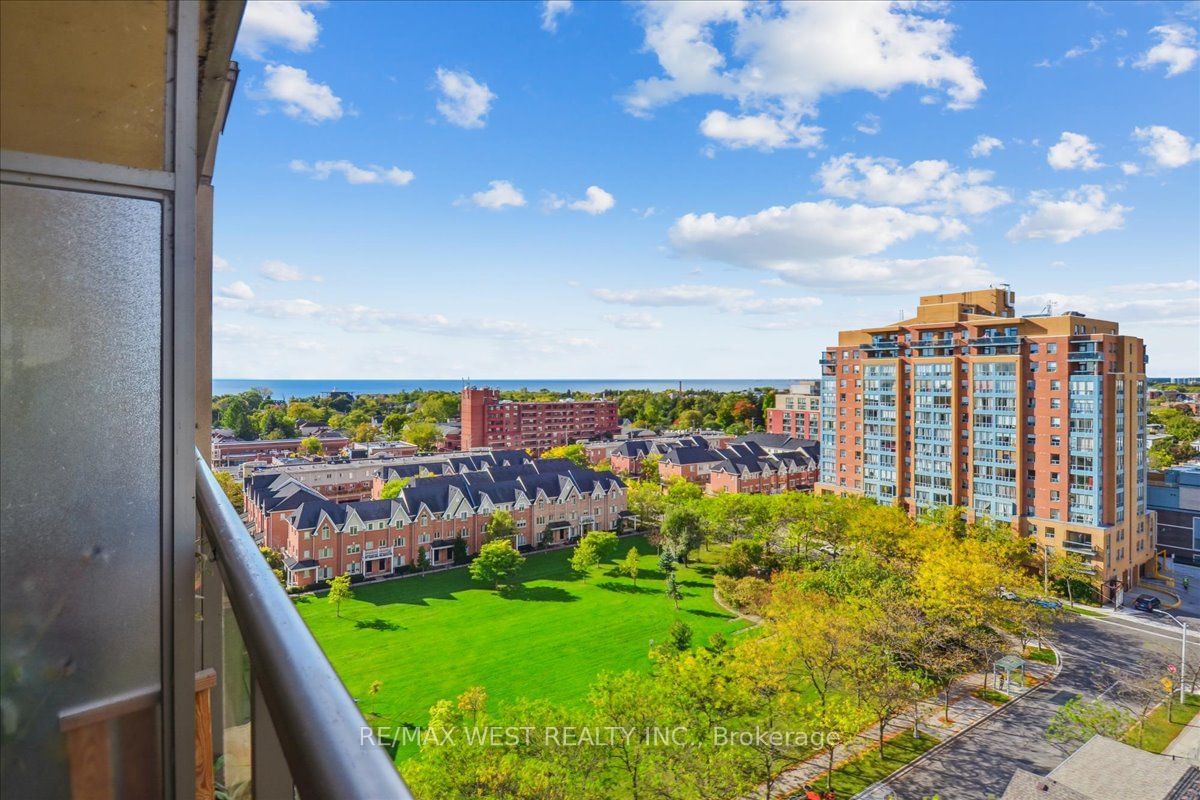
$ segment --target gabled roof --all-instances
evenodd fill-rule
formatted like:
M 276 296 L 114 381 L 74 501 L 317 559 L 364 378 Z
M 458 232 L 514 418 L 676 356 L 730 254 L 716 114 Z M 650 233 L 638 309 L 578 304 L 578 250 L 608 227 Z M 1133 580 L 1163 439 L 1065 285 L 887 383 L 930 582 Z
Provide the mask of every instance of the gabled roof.
M 717 462 L 722 459 L 715 451 L 706 446 L 678 446 L 668 450 L 662 459 L 664 463 L 679 465 L 686 465 Z

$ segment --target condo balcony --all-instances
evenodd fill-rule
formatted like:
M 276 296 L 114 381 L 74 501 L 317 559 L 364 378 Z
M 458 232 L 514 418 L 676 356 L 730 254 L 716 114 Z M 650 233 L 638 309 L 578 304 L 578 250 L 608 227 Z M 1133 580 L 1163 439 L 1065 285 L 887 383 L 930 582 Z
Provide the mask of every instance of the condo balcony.
M 1062 542 L 1063 549 L 1072 553 L 1090 556 L 1095 555 L 1096 550 L 1090 540 L 1072 539 L 1067 539 Z
M 978 337 L 970 339 L 969 343 L 972 347 L 985 346 L 1009 346 L 1018 345 L 1020 342 L 1020 336 L 987 336 L 983 337 Z
M 1073 351 L 1068 354 L 1068 361 L 1073 362 L 1083 362 L 1102 361 L 1104 357 L 1103 353 L 1098 351 Z

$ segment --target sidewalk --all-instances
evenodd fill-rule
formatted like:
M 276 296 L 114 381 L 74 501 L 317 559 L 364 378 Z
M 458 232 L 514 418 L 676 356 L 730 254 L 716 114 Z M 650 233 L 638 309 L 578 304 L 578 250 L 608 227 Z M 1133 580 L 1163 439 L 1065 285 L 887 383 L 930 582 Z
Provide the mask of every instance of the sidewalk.
M 1200 767 L 1200 717 L 1197 717 L 1181 731 L 1171 744 L 1164 749 L 1162 754 L 1187 759 L 1193 766 Z
M 950 687 L 950 722 L 943 721 L 944 701 L 940 692 L 936 700 L 922 701 L 919 728 L 922 735 L 931 735 L 940 741 L 944 741 L 971 727 L 1001 708 L 974 697 L 971 693 L 983 687 L 983 673 L 970 673 L 959 678 Z M 819 754 L 782 772 L 772 786 L 772 798 L 782 798 L 800 792 L 809 784 L 819 789 L 824 784 L 819 782 L 826 773 L 827 761 L 825 756 Z M 877 747 L 878 726 L 870 726 L 839 752 L 835 768 Z M 1039 681 L 1035 686 L 1011 687 L 1006 693 L 1015 700 L 1057 674 L 1059 666 L 1026 661 L 1026 673 Z M 912 734 L 912 715 L 906 715 L 901 719 L 890 721 L 885 730 L 885 739 Z M 856 796 L 867 800 L 886 800 L 889 794 L 884 784 L 869 789 Z M 764 800 L 765 786 L 745 796 L 744 800 Z

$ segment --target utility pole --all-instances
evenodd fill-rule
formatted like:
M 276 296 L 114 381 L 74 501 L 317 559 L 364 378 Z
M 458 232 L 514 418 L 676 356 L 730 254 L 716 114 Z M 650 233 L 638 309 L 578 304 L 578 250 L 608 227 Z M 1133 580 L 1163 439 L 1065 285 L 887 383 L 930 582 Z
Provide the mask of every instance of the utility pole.
M 1186 672 L 1186 648 L 1188 627 L 1187 624 L 1168 612 L 1158 609 L 1154 609 L 1154 612 L 1170 619 L 1182 628 L 1181 645 L 1181 655 L 1178 673 L 1179 691 L 1179 701 L 1182 705 L 1185 701 L 1185 683 L 1184 683 Z
M 1050 545 L 1045 545 L 1043 549 L 1043 563 L 1044 567 L 1043 571 L 1044 579 L 1044 594 L 1049 596 L 1048 581 L 1048 565 L 1050 550 Z

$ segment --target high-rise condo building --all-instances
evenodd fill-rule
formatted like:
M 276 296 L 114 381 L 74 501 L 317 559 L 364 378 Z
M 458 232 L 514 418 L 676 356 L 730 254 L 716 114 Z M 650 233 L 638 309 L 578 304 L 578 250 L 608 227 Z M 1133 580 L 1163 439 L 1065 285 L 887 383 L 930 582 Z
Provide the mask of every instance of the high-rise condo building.
M 1155 516 L 1146 509 L 1146 350 L 1142 339 L 1119 334 L 1118 324 L 1069 311 L 1015 317 L 1013 293 L 1005 287 L 921 297 L 916 316 L 883 326 L 839 332 L 837 346 L 827 348 L 821 359 L 821 466 L 816 491 L 857 494 L 902 507 L 912 514 L 944 504 L 965 507 L 968 516 L 1008 521 L 1044 553 L 1069 552 L 1083 556 L 1111 590 L 1131 587 L 1154 556 Z
M 814 439 L 819 438 L 820 397 L 820 381 L 806 380 L 792 383 L 788 391 L 776 393 L 774 407 L 766 410 L 766 428 L 768 433 L 785 434 L 795 438 Z

